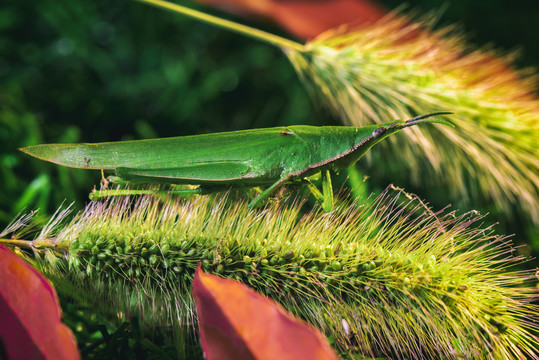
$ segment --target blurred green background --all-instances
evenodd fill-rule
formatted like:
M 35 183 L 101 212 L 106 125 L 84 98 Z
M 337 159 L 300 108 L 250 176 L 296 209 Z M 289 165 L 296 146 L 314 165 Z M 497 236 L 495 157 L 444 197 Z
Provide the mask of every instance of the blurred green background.
M 16 148 L 41 143 L 66 142 L 94 142 L 184 135 L 291 124 L 338 124 L 328 113 L 313 104 L 288 61 L 278 49 L 195 21 L 132 1 L 40 1 L 20 0 L 4 2 L 0 6 L 0 184 L 0 226 L 4 227 L 17 213 L 39 208 L 44 215 L 52 213 L 63 202 L 76 202 L 77 209 L 83 206 L 91 189 L 99 184 L 101 173 L 59 167 L 28 157 Z M 466 1 L 415 0 L 408 2 L 409 8 L 423 12 L 434 10 L 440 17 L 439 25 L 460 24 L 469 35 L 470 41 L 478 46 L 493 45 L 505 51 L 523 50 L 518 66 L 537 66 L 539 62 L 539 43 L 536 38 L 539 21 L 539 2 L 535 0 L 505 2 L 500 0 Z M 534 251 L 539 252 L 537 230 L 532 224 L 512 221 L 500 228 L 500 232 L 517 234 L 517 242 L 530 242 Z M 401 179 L 385 178 L 381 170 L 369 183 L 381 189 L 391 182 L 414 191 L 427 200 L 438 197 L 425 189 L 410 188 L 404 173 Z M 187 5 L 284 35 L 283 31 L 266 24 L 253 23 L 186 1 Z M 400 5 L 401 1 L 383 0 L 384 4 L 391 8 Z M 523 248 L 524 253 L 530 253 L 530 248 Z M 435 203 L 438 208 L 447 204 Z M 458 198 L 451 203 L 458 206 Z

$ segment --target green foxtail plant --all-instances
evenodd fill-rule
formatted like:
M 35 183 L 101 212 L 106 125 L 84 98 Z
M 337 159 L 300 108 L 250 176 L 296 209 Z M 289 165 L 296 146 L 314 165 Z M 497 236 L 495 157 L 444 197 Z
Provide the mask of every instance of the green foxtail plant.
M 152 5 L 179 13 L 246 35 L 282 48 L 313 95 L 337 114 L 345 124 L 357 126 L 383 122 L 390 118 L 405 118 L 442 109 L 455 112 L 455 124 L 459 131 L 437 128 L 413 129 L 413 135 L 406 139 L 392 139 L 382 146 L 392 149 L 382 154 L 391 154 L 393 174 L 407 174 L 412 183 L 446 188 L 453 199 L 461 199 L 475 205 L 482 203 L 495 206 L 496 211 L 511 215 L 516 208 L 535 223 L 539 222 L 537 199 L 539 195 L 539 153 L 537 138 L 539 134 L 539 100 L 536 95 L 536 76 L 527 71 L 515 72 L 509 68 L 513 57 L 497 58 L 493 52 L 471 49 L 451 27 L 430 33 L 427 29 L 434 19 L 427 17 L 420 25 L 400 15 L 391 15 L 370 27 L 330 31 L 307 43 L 303 44 L 161 0 L 138 0 Z M 372 164 L 380 164 L 382 159 L 375 154 L 369 156 Z M 426 154 L 427 166 L 423 157 L 417 157 L 418 152 Z
M 416 130 L 408 139 L 385 145 L 399 151 L 391 151 L 392 159 L 409 168 L 408 172 L 415 184 L 441 185 L 452 192 L 452 198 L 464 197 L 478 202 L 493 201 L 499 211 L 509 213 L 514 205 L 521 206 L 534 222 L 538 222 L 537 199 L 539 195 L 539 148 L 536 139 L 539 134 L 539 101 L 535 95 L 534 82 L 537 78 L 524 73 L 515 73 L 501 60 L 494 57 L 491 53 L 470 49 L 461 38 L 446 29 L 431 33 L 399 16 L 391 16 L 371 27 L 343 33 L 337 31 L 325 33 L 306 45 L 307 51 L 286 50 L 287 55 L 314 96 L 326 104 L 347 124 L 377 123 L 388 116 L 400 117 L 412 113 L 441 108 L 455 111 L 455 124 L 459 130 L 450 133 L 442 129 Z M 419 150 L 426 154 L 429 166 L 424 166 L 422 158 L 416 157 Z
M 434 212 L 415 197 L 400 191 L 387 190 L 362 202 L 341 202 L 329 214 L 316 207 L 304 214 L 300 200 L 282 201 L 270 204 L 263 209 L 248 209 L 246 200 L 214 195 L 186 199 L 167 197 L 112 198 L 102 202 L 92 202 L 71 220 L 65 219 L 69 210 L 60 211 L 32 242 L 23 240 L 17 234 L 29 218 L 17 222 L 1 234 L 1 242 L 16 247 L 32 248 L 36 255 L 32 261 L 54 281 L 59 291 L 67 288 L 73 298 L 86 298 L 96 310 L 124 318 L 136 316 L 145 327 L 174 324 L 180 328 L 196 328 L 196 315 L 190 292 L 192 277 L 199 263 L 206 272 L 243 282 L 280 303 L 294 314 L 307 320 L 335 339 L 335 346 L 344 353 L 352 351 L 365 355 L 415 359 L 430 358 L 472 358 L 501 359 L 535 357 L 538 306 L 530 302 L 538 297 L 535 289 L 526 285 L 534 276 L 533 272 L 510 270 L 524 259 L 515 256 L 509 240 L 480 225 L 482 217 L 475 212 L 460 215 L 446 210 Z

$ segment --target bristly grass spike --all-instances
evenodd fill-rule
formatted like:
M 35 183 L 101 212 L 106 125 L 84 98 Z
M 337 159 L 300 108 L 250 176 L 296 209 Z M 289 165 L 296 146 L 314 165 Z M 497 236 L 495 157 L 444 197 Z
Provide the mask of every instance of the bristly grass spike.
M 127 184 L 156 183 L 200 185 L 195 189 L 170 191 L 174 193 L 189 193 L 204 194 L 234 188 L 264 187 L 263 191 L 251 201 L 249 207 L 256 207 L 283 185 L 293 183 L 306 183 L 313 194 L 322 204 L 326 211 L 331 211 L 333 202 L 333 193 L 330 181 L 331 172 L 351 167 L 373 146 L 387 137 L 407 127 L 425 123 L 439 123 L 453 126 L 449 121 L 431 118 L 437 115 L 446 115 L 450 112 L 436 112 L 405 120 L 398 120 L 385 124 L 362 127 L 328 126 L 321 127 L 300 125 L 170 138 L 85 144 L 45 144 L 26 147 L 21 150 L 40 159 L 68 167 L 114 171 L 116 175 L 109 178 L 112 183 Z M 155 192 L 151 190 L 130 190 L 116 191 L 93 191 L 92 198 L 114 195 L 131 195 Z M 322 193 L 311 183 L 308 177 L 322 173 Z
M 60 293 L 90 306 L 93 311 L 115 318 L 122 313 L 122 320 L 137 318 L 145 329 L 153 329 L 157 326 L 185 328 L 191 333 L 197 322 L 190 290 L 194 272 L 200 263 L 206 272 L 241 281 L 279 302 L 290 311 L 321 329 L 335 340 L 334 347 L 345 353 L 355 352 L 369 358 L 428 359 L 537 359 L 538 310 L 535 270 L 514 269 L 524 259 L 514 253 L 508 238 L 493 234 L 492 227 L 482 227 L 483 218 L 474 211 L 465 214 L 432 210 L 414 195 L 388 189 L 379 195 L 355 202 L 337 200 L 334 211 L 327 213 L 318 208 L 305 211 L 300 199 L 271 203 L 256 215 L 247 206 L 245 198 L 215 195 L 188 198 L 147 196 L 118 198 L 92 202 L 71 220 L 58 221 L 65 214 L 61 210 L 46 231 L 36 229 L 37 237 L 27 236 L 26 245 L 19 231 L 24 228 L 24 218 L 0 234 L 0 242 L 13 247 L 29 247 L 38 255 L 28 260 L 38 266 L 53 282 Z
M 467 46 L 461 33 L 451 26 L 433 30 L 437 16 L 428 15 L 421 18 L 409 18 L 400 13 L 390 14 L 379 22 L 366 27 L 340 27 L 329 31 L 303 44 L 162 0 L 138 0 L 144 3 L 169 10 L 273 45 L 282 49 L 317 102 L 326 105 L 347 125 L 362 126 L 381 123 L 388 118 L 404 118 L 414 114 L 428 113 L 440 109 L 452 109 L 458 116 L 453 117 L 461 132 L 450 132 L 445 129 L 417 129 L 412 136 L 383 144 L 385 148 L 373 157 L 372 165 L 389 152 L 395 164 L 389 178 L 411 169 L 409 179 L 412 184 L 447 188 L 448 198 L 458 198 L 469 205 L 493 206 L 508 215 L 524 214 L 535 223 L 539 223 L 539 213 L 536 200 L 539 194 L 539 158 L 536 138 L 539 131 L 539 103 L 535 71 L 512 69 L 516 54 L 500 57 L 488 49 Z M 423 149 L 427 162 L 416 160 L 417 149 Z

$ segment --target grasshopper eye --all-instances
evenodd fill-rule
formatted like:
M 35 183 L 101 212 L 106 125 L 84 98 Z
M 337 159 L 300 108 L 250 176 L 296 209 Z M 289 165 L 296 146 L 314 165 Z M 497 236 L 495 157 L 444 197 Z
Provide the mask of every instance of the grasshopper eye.
M 377 139 L 384 135 L 384 134 L 386 131 L 387 130 L 386 127 L 380 127 L 376 129 L 375 129 L 372 134 L 373 138 Z

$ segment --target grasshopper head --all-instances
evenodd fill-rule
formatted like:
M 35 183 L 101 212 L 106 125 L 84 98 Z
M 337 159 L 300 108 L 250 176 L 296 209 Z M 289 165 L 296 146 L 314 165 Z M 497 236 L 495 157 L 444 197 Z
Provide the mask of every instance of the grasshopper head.
M 438 123 L 453 126 L 453 124 L 447 121 L 438 119 L 431 119 L 432 116 L 451 114 L 451 112 L 436 112 L 423 115 L 407 120 L 398 120 L 388 123 L 376 126 L 370 126 L 362 128 L 357 128 L 355 144 L 353 148 L 334 165 L 339 168 L 345 168 L 352 165 L 364 155 L 371 147 L 380 142 L 387 137 L 405 128 L 419 124 L 426 123 Z
M 450 112 L 436 112 L 419 116 L 406 120 L 398 120 L 391 123 L 386 124 L 378 126 L 372 133 L 372 139 L 377 143 L 382 139 L 402 129 L 419 124 L 428 123 L 437 123 L 447 125 L 454 127 L 452 123 L 448 121 L 439 119 L 434 119 L 431 117 L 438 115 L 442 115 L 453 114 Z

